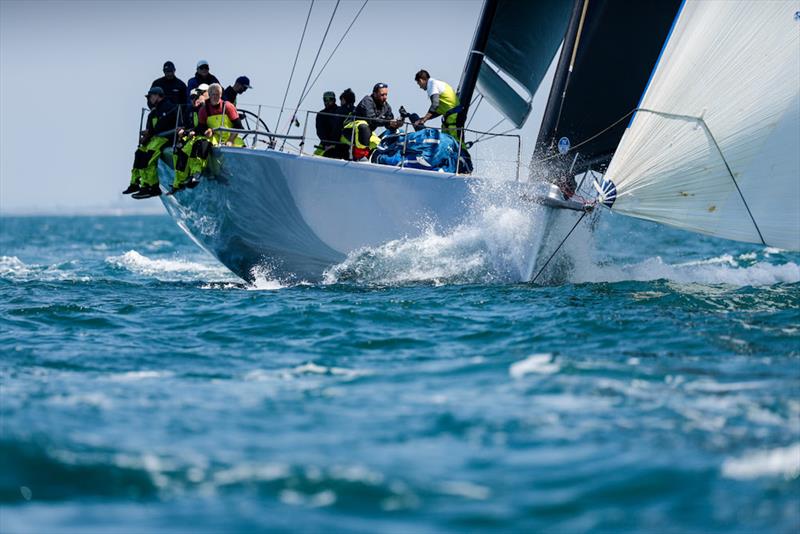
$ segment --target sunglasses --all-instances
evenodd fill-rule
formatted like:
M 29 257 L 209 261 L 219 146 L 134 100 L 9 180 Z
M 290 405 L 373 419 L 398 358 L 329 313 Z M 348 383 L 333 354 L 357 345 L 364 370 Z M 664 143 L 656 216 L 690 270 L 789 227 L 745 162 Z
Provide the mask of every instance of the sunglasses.
M 209 70 L 210 67 L 208 65 L 205 65 L 198 67 L 198 70 Z

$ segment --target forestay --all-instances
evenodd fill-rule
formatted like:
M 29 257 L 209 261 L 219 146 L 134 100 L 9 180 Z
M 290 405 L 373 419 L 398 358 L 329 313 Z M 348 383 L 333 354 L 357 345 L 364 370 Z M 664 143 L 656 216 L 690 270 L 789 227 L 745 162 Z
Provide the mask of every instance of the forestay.
M 714 2 L 690 0 L 683 6 L 642 101 L 611 162 L 602 188 L 609 193 L 616 185 L 616 200 L 608 193 L 606 204 L 625 214 L 709 235 L 800 250 L 800 13 L 800 2 Z

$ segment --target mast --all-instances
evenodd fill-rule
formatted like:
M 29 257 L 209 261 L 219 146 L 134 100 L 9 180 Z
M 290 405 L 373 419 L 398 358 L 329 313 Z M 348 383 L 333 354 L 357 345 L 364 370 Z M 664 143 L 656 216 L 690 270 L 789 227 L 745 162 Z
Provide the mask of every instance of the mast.
M 572 12 L 559 59 L 540 128 L 535 148 L 536 152 L 543 152 L 548 149 L 559 122 L 561 111 L 574 61 L 577 50 L 577 42 L 589 0 L 576 0 Z
M 482 63 L 492 24 L 500 0 L 485 0 L 483 8 L 459 85 L 458 93 L 462 108 L 457 117 L 457 128 L 463 128 L 465 123 L 470 103 L 472 99 Z

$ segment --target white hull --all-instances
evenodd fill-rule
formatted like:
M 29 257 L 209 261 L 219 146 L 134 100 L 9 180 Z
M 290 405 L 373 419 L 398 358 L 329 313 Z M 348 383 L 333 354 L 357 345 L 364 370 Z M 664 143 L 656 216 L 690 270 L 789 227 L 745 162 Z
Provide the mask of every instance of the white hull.
M 417 237 L 432 225 L 440 232 L 446 232 L 465 222 L 474 205 L 476 192 L 483 180 L 463 176 L 290 154 L 269 150 L 222 148 L 215 150 L 205 174 L 197 188 L 162 197 L 165 207 L 189 236 L 239 276 L 248 280 L 255 278 L 254 267 L 266 267 L 273 276 L 311 281 L 319 280 L 326 269 L 344 260 L 348 254 L 363 247 L 374 247 L 396 239 Z M 556 210 L 528 201 L 525 208 L 538 222 L 520 278 L 529 280 Z M 549 186 L 540 183 L 536 192 L 534 184 L 508 183 L 515 197 L 541 197 Z M 173 169 L 164 159 L 159 164 L 160 182 L 168 190 L 173 178 Z

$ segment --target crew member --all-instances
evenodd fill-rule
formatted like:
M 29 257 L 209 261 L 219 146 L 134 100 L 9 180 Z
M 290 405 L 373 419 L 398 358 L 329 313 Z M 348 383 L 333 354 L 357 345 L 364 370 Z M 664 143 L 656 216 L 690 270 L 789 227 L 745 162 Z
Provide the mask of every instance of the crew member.
M 442 116 L 442 132 L 453 136 L 456 140 L 460 139 L 456 127 L 457 115 L 461 108 L 458 96 L 451 86 L 444 81 L 433 79 L 427 71 L 423 69 L 417 72 L 415 76 L 415 80 L 419 87 L 427 92 L 431 102 L 430 107 L 426 114 L 414 123 L 415 128 L 423 126 L 426 121 L 438 116 Z
M 341 115 L 342 117 L 346 117 L 354 112 L 355 108 L 355 94 L 351 88 L 347 88 L 339 95 L 340 104 L 337 110 L 337 114 Z
M 178 138 L 173 155 L 173 161 L 175 172 L 175 176 L 169 196 L 187 187 L 193 188 L 200 182 L 196 179 L 204 169 L 210 152 L 211 144 L 205 136 L 197 136 L 195 130 L 199 124 L 199 112 L 208 97 L 207 92 L 208 86 L 202 83 L 198 88 L 194 89 L 191 96 L 192 101 L 185 113 L 182 127 L 178 131 Z
M 195 75 L 191 78 L 189 80 L 187 84 L 187 99 L 190 92 L 201 84 L 204 83 L 210 85 L 214 83 L 220 83 L 218 79 L 214 75 L 210 73 L 210 68 L 207 60 L 202 59 L 197 62 Z
M 221 144 L 228 146 L 244 146 L 243 140 L 234 132 L 216 132 L 212 130 L 218 127 L 244 129 L 235 106 L 231 103 L 222 100 L 222 88 L 220 84 L 214 83 L 209 86 L 208 92 L 208 99 L 200 109 L 198 116 L 198 124 L 196 132 L 209 138 L 214 146 Z
M 229 86 L 224 90 L 222 98 L 224 100 L 232 103 L 236 105 L 237 96 L 242 94 L 252 87 L 249 78 L 246 76 L 239 76 L 236 80 L 233 86 Z
M 344 117 L 339 116 L 337 112 L 339 107 L 336 104 L 336 94 L 332 91 L 326 91 L 323 95 L 324 108 L 317 113 L 316 118 L 316 132 L 320 142 L 313 154 L 332 158 L 338 143 L 338 137 L 340 136 Z
M 389 130 L 395 130 L 402 125 L 402 119 L 395 119 L 388 101 L 388 85 L 384 83 L 377 83 L 373 88 L 373 92 L 363 98 L 354 111 L 354 115 L 345 120 L 340 141 L 352 146 L 348 153 L 352 159 L 357 160 L 368 157 L 370 150 L 375 150 L 381 139 L 373 132 L 379 127 L 383 127 Z
M 175 128 L 176 122 L 175 107 L 165 96 L 164 90 L 160 87 L 151 87 L 146 96 L 151 110 L 147 117 L 147 128 L 141 132 L 139 145 L 135 153 L 130 185 L 122 194 L 132 194 L 133 198 L 140 199 L 159 196 L 161 192 L 158 182 L 157 165 L 163 146 L 169 142 L 172 138 L 157 135 Z
M 163 66 L 163 70 L 164 76 L 153 81 L 151 85 L 154 87 L 160 87 L 164 90 L 166 98 L 171 101 L 174 105 L 187 105 L 187 85 L 175 75 L 175 67 L 173 61 L 166 61 Z

